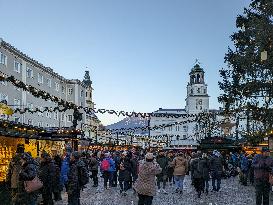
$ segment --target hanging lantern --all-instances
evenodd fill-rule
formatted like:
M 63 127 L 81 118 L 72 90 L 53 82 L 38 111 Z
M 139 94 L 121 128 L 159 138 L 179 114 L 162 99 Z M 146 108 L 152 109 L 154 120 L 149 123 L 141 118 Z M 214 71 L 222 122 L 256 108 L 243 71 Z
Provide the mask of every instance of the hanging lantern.
M 267 51 L 265 50 L 261 52 L 261 61 L 263 61 L 267 60 Z

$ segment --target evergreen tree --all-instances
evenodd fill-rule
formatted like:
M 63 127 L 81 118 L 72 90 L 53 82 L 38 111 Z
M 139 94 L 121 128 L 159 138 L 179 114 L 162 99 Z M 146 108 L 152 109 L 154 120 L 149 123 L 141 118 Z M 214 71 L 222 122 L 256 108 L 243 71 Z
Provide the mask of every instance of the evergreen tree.
M 261 124 L 264 131 L 272 130 L 273 118 L 273 86 L 272 82 L 273 78 L 273 55 L 272 51 L 273 37 L 273 0 L 252 0 L 248 8 L 245 8 L 243 15 L 237 16 L 236 24 L 238 31 L 231 35 L 231 39 L 234 43 L 234 48 L 229 48 L 225 56 L 225 62 L 228 66 L 220 70 L 220 74 L 222 80 L 219 84 L 220 88 L 224 93 L 218 98 L 219 102 L 224 103 L 226 111 L 230 111 L 243 113 L 253 120 Z

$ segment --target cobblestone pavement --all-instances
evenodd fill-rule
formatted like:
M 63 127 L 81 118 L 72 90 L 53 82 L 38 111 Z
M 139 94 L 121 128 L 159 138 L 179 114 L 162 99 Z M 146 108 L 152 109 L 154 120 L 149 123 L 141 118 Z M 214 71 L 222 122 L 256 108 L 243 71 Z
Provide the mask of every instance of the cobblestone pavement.
M 171 186 L 167 187 L 168 194 L 159 193 L 155 196 L 153 201 L 153 205 L 255 205 L 255 189 L 251 186 L 244 187 L 238 183 L 238 178 L 233 178 L 222 180 L 222 189 L 218 192 L 210 192 L 207 196 L 203 193 L 200 199 L 197 196 L 196 192 L 190 184 L 191 182 L 189 176 L 186 176 L 184 184 L 184 190 L 183 194 L 178 194 L 174 193 L 175 187 Z M 112 188 L 104 191 L 102 187 L 96 188 L 91 187 L 92 181 L 87 187 L 81 194 L 81 205 L 137 205 L 137 196 L 131 191 L 129 191 L 127 196 L 121 196 L 119 192 L 119 188 Z M 67 205 L 67 195 L 63 193 L 63 201 L 55 204 L 58 205 Z M 100 184 L 102 186 L 102 180 Z

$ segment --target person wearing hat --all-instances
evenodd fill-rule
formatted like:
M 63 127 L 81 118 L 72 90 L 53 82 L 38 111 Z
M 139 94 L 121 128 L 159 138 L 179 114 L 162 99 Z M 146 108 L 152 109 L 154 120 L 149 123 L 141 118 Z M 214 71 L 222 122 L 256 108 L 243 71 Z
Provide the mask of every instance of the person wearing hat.
M 145 161 L 140 165 L 139 170 L 139 174 L 137 179 L 135 183 L 134 184 L 134 188 L 137 193 L 139 198 L 138 205 L 152 205 L 153 198 L 156 194 L 156 181 L 155 176 L 160 173 L 161 173 L 162 170 L 158 163 L 157 164 L 154 160 L 154 155 L 151 153 L 147 153 L 145 157 Z
M 252 165 L 254 169 L 255 186 L 256 192 L 256 205 L 269 205 L 269 195 L 270 189 L 269 176 L 272 170 L 273 166 L 273 160 L 271 156 L 270 158 L 270 153 L 268 148 L 263 146 L 262 150 L 262 154 L 259 154 L 254 157 Z
M 221 179 L 223 171 L 223 162 L 224 160 L 221 155 L 219 151 L 215 150 L 214 149 L 210 162 L 211 173 L 212 181 L 213 191 L 219 191 L 221 186 Z M 217 180 L 217 185 L 215 185 L 215 183 Z

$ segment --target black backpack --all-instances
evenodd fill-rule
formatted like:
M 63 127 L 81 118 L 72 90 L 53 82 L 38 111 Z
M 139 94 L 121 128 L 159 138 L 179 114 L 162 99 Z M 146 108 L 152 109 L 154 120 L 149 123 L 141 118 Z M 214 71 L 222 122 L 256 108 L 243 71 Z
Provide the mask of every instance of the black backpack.
M 79 184 L 81 188 L 87 184 L 89 183 L 89 177 L 88 168 L 87 170 L 86 166 L 79 166 L 78 169 L 78 176 Z

